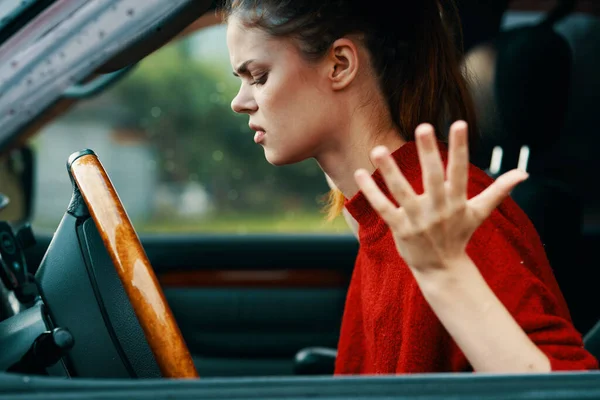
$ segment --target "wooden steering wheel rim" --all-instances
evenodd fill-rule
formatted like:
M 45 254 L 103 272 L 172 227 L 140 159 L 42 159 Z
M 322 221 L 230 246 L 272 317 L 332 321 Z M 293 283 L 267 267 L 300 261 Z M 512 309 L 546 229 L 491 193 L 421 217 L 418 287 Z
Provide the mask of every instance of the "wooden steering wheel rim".
M 79 190 L 109 254 L 163 376 L 171 378 L 197 378 L 198 374 L 189 351 L 139 239 L 119 198 L 113 185 L 98 158 L 90 149 L 73 154 L 69 159 L 68 167 L 75 184 Z

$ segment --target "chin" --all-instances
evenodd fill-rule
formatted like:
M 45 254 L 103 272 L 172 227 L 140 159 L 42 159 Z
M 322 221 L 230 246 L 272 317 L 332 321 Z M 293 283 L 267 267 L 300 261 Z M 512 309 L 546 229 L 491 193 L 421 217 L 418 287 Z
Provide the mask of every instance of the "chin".
M 280 166 L 292 164 L 303 161 L 303 158 L 294 157 L 294 155 L 281 152 L 265 147 L 265 157 L 267 161 L 271 164 L 275 166 Z

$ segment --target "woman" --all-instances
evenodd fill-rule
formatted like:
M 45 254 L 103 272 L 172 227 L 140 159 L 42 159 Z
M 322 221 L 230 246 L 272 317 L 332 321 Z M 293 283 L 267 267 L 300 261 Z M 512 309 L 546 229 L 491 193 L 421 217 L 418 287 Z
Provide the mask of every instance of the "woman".
M 223 6 L 228 23 L 227 40 L 234 74 L 241 79 L 241 87 L 231 106 L 235 112 L 248 114 L 255 142 L 263 146 L 267 160 L 277 166 L 314 158 L 338 190 L 332 196 L 332 215 L 345 207 L 359 226 L 360 249 L 347 297 L 336 362 L 336 374 L 404 373 L 455 371 L 496 371 L 509 372 L 590 369 L 597 367 L 596 360 L 583 349 L 581 337 L 571 324 L 568 310 L 552 274 L 537 233 L 521 210 L 508 198 L 494 211 L 494 207 L 527 175 L 514 170 L 493 184 L 484 172 L 468 164 L 467 121 L 474 132 L 472 106 L 448 27 L 452 25 L 436 0 L 402 3 L 399 13 L 356 0 L 230 0 Z M 450 153 L 444 144 L 448 121 L 461 119 L 451 127 Z M 445 182 L 443 164 L 448 162 L 448 178 Z

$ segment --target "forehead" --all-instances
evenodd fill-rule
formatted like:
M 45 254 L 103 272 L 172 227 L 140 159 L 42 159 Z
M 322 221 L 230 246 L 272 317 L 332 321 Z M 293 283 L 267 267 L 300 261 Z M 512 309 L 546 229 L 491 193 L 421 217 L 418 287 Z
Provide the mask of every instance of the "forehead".
M 273 37 L 262 30 L 257 28 L 248 28 L 243 25 L 238 18 L 233 15 L 229 18 L 227 25 L 227 44 L 232 65 L 234 66 L 249 59 L 254 59 L 259 57 L 274 56 L 279 52 L 284 51 L 289 49 L 289 44 L 287 40 Z

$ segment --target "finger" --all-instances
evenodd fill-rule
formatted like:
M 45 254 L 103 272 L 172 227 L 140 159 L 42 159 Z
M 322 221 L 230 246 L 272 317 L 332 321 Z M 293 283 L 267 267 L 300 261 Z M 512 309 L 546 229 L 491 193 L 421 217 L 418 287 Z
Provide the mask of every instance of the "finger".
M 467 194 L 468 173 L 469 165 L 468 142 L 468 128 L 466 122 L 462 121 L 456 121 L 450 128 L 448 165 L 447 169 L 450 192 L 453 198 L 457 200 L 466 200 Z
M 379 169 L 390 192 L 399 205 L 407 209 L 408 214 L 414 209 L 415 200 L 417 196 L 409 182 L 405 178 L 389 151 L 385 146 L 376 146 L 371 153 L 371 158 L 375 166 Z
M 357 184 L 375 211 L 388 223 L 393 221 L 394 214 L 398 209 L 382 192 L 367 171 L 363 169 L 359 169 L 354 174 Z
M 510 194 L 514 187 L 528 178 L 528 174 L 525 172 L 517 169 L 513 169 L 497 178 L 492 184 L 477 196 L 469 200 L 469 202 L 478 218 L 482 221 L 489 216 L 494 209 Z
M 423 178 L 423 183 L 425 192 L 431 199 L 434 207 L 439 210 L 444 208 L 446 199 L 444 184 L 444 169 L 437 145 L 435 136 L 434 129 L 430 124 L 420 124 L 415 131 L 418 152 Z

